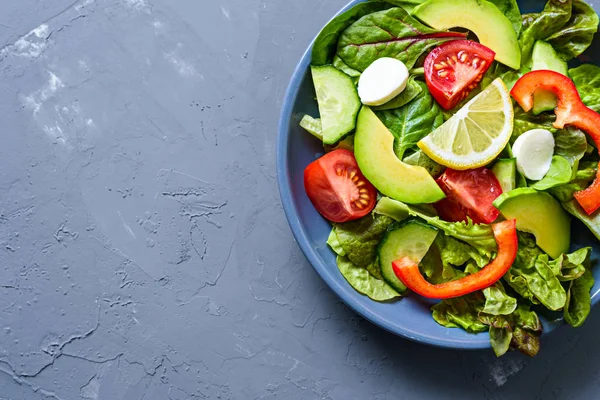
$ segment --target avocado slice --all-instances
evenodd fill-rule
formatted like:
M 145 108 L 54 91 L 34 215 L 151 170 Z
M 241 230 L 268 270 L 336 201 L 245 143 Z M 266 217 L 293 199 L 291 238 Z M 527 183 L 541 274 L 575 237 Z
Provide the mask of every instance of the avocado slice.
M 369 107 L 363 106 L 358 116 L 357 125 L 354 141 L 355 157 L 362 173 L 382 194 L 402 202 L 411 204 L 432 203 L 442 199 L 446 196 L 425 168 L 404 163 L 394 154 L 394 136 Z
M 532 56 L 532 71 L 541 70 L 551 70 L 567 76 L 568 68 L 566 61 L 562 60 L 550 44 L 543 41 L 537 40 L 534 46 Z M 546 111 L 552 111 L 558 106 L 556 95 L 549 91 L 538 89 L 534 94 L 534 101 L 533 112 L 535 116 Z
M 476 35 L 480 43 L 496 52 L 495 60 L 512 68 L 519 70 L 521 63 L 521 52 L 518 42 L 517 35 L 510 21 L 494 4 L 484 0 L 429 0 L 413 9 L 413 15 L 425 23 L 438 30 L 446 30 L 458 27 L 468 29 Z
M 552 258 L 557 258 L 562 254 L 568 252 L 570 245 L 570 231 L 571 225 L 570 218 L 556 199 L 546 192 L 539 192 L 531 188 L 519 188 L 504 194 L 494 201 L 494 206 L 499 209 L 503 216 L 508 219 L 516 219 L 518 230 L 531 233 L 535 236 L 537 245 Z

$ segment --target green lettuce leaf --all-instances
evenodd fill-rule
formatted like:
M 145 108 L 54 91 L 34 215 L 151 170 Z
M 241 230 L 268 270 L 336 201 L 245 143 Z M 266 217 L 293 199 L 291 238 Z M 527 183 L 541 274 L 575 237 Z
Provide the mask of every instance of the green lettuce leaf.
M 591 309 L 591 297 L 590 292 L 595 282 L 594 278 L 590 270 L 586 269 L 584 274 L 579 278 L 571 282 L 564 311 L 564 315 L 565 321 L 574 327 L 580 327 L 586 321 Z
M 483 311 L 484 313 L 492 315 L 509 315 L 513 313 L 517 307 L 517 299 L 506 294 L 506 292 L 501 282 L 500 281 L 492 286 L 483 290 L 483 293 L 486 299 Z
M 429 92 L 424 82 L 417 81 L 416 84 L 421 87 L 421 93 L 412 101 L 402 107 L 391 110 L 375 112 L 381 121 L 386 125 L 395 137 L 394 146 L 394 150 L 398 158 L 403 159 L 406 151 L 410 149 L 417 150 L 416 143 L 426 136 L 443 123 L 443 116 L 440 108 Z
M 374 2 L 361 3 L 353 7 L 347 11 L 334 18 L 324 27 L 315 40 L 312 52 L 312 65 L 325 65 L 331 63 L 336 50 L 337 43 L 340 36 L 343 31 L 364 16 L 374 12 L 384 10 L 392 7 L 389 3 L 381 1 L 372 1 Z
M 442 301 L 432 307 L 433 315 L 434 320 L 439 324 L 448 328 L 461 328 L 469 332 L 473 333 L 484 332 L 489 328 L 479 320 L 479 313 L 483 307 L 483 297 L 480 292 L 476 292 L 469 295 L 456 298 L 442 300 Z
M 523 28 L 519 40 L 519 44 L 522 51 L 522 70 L 528 71 L 531 70 L 533 46 L 537 40 L 544 40 L 556 33 L 568 23 L 571 17 L 572 4 L 572 0 L 549 0 L 543 11 L 539 13 L 523 15 Z
M 349 260 L 357 266 L 365 268 L 375 261 L 377 256 L 377 247 L 388 227 L 393 221 L 392 219 L 381 215 L 368 215 L 358 220 L 339 224 L 333 224 L 339 245 L 343 249 Z
M 436 178 L 443 173 L 446 168 L 431 159 L 425 153 L 419 150 L 408 156 L 403 159 L 404 163 L 411 165 L 420 166 L 426 169 L 429 174 L 433 177 Z
M 337 54 L 346 65 L 354 70 L 363 71 L 374 61 L 382 57 L 392 57 L 404 62 L 409 69 L 413 67 L 418 59 L 429 49 L 445 42 L 451 38 L 455 38 L 437 31 L 424 25 L 411 16 L 402 8 L 392 8 L 387 10 L 375 12 L 365 16 L 355 22 L 342 32 L 339 38 Z M 441 33 L 433 38 L 432 33 Z
M 490 339 L 490 343 L 493 350 L 496 356 L 499 357 L 505 354 L 510 348 L 511 343 L 513 338 L 513 334 L 512 329 L 504 328 L 496 328 L 490 325 L 489 331 Z
M 544 113 L 536 116 L 530 113 L 526 113 L 518 104 L 514 103 L 514 124 L 513 133 L 510 140 L 510 145 L 512 146 L 518 137 L 527 131 L 534 129 L 545 129 L 553 133 L 557 131 L 553 126 L 553 123 L 556 118 L 554 114 Z
M 332 229 L 328 238 L 327 243 L 337 255 L 342 256 L 346 256 L 346 253 L 339 242 L 335 229 L 336 228 Z
M 584 212 L 576 201 L 577 200 L 571 200 L 562 203 L 563 208 L 573 216 L 578 219 L 600 240 L 600 212 L 596 212 L 592 215 L 588 215 Z
M 338 256 L 337 261 L 338 268 L 341 273 L 354 289 L 363 294 L 376 301 L 388 301 L 400 297 L 400 295 L 390 286 L 383 280 L 378 279 L 371 275 L 367 269 L 355 265 L 345 257 Z
M 560 156 L 553 156 L 550 168 L 548 172 L 542 180 L 538 181 L 531 185 L 532 188 L 541 191 L 565 184 L 569 183 L 573 174 L 569 161 Z
M 560 130 L 555 133 L 555 155 L 562 157 L 568 161 L 572 169 L 572 178 L 574 178 L 579 168 L 579 163 L 580 161 L 586 153 L 588 145 L 585 133 L 578 129 L 570 127 Z
M 570 254 L 564 254 L 555 260 L 548 262 L 553 272 L 561 282 L 573 281 L 581 277 L 590 266 L 590 260 L 592 249 L 591 247 L 584 247 Z
M 545 40 L 552 45 L 555 50 L 563 60 L 568 61 L 581 55 L 592 43 L 594 36 L 598 29 L 599 18 L 598 15 L 592 7 L 583 1 L 572 0 L 572 9 L 570 18 L 566 25 Z
M 598 164 L 595 162 L 582 161 L 579 166 L 579 169 L 572 180 L 569 183 L 549 189 L 548 191 L 561 202 L 564 203 L 568 202 L 573 199 L 573 194 L 588 187 L 595 178 Z
M 583 65 L 569 70 L 569 74 L 577 87 L 582 100 L 585 104 L 596 112 L 600 112 L 600 67 L 592 64 L 583 64 Z
M 496 241 L 492 231 L 491 226 L 483 224 L 477 224 L 461 222 L 447 222 L 442 220 L 436 216 L 432 216 L 419 210 L 413 206 L 409 206 L 396 200 L 386 197 L 382 197 L 379 201 L 374 211 L 377 214 L 384 215 L 399 221 L 403 220 L 409 216 L 413 216 L 421 218 L 431 225 L 439 229 L 449 236 L 467 243 L 474 247 L 483 256 L 490 257 L 497 249 Z
M 426 88 L 426 86 L 415 80 L 417 76 L 413 75 L 409 79 L 407 86 L 400 94 L 393 99 L 386 103 L 380 106 L 372 107 L 373 110 L 378 111 L 382 111 L 396 109 L 402 107 L 406 105 L 423 93 Z

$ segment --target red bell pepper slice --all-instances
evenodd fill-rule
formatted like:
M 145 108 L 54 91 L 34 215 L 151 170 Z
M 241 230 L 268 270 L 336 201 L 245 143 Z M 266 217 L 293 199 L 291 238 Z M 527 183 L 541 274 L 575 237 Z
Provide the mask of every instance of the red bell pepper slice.
M 492 262 L 475 274 L 469 275 L 460 279 L 436 285 L 427 282 L 419 270 L 418 264 L 408 257 L 393 262 L 393 269 L 397 277 L 412 291 L 424 297 L 435 299 L 443 299 L 459 297 L 491 286 L 505 275 L 511 267 L 517 255 L 518 245 L 516 226 L 516 220 L 510 220 L 491 225 L 498 245 L 498 254 Z
M 517 81 L 511 92 L 512 96 L 527 113 L 533 106 L 533 94 L 539 89 L 553 92 L 557 97 L 558 105 L 555 111 L 557 117 L 553 125 L 558 129 L 562 129 L 566 125 L 571 125 L 586 132 L 595 143 L 597 148 L 600 149 L 600 115 L 586 106 L 582 101 L 576 87 L 571 79 L 557 72 L 546 70 L 540 70 L 527 73 Z M 600 206 L 600 182 L 598 177 L 589 188 L 574 194 L 576 199 L 588 215 L 594 213 Z

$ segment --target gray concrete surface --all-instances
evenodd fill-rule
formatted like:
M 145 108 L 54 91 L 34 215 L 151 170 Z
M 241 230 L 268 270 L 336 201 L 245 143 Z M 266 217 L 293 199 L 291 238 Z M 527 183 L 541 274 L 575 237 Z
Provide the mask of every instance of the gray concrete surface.
M 274 172 L 276 125 L 283 94 L 294 66 L 315 33 L 346 0 L 78 0 L 4 0 L 0 2 L 0 354 L 0 400 L 141 399 L 473 399 L 584 399 L 600 397 L 600 367 L 596 360 L 600 314 L 596 311 L 580 331 L 566 328 L 544 339 L 542 355 L 532 360 L 513 354 L 497 361 L 489 352 L 458 352 L 421 346 L 395 337 L 371 325 L 343 306 L 312 270 L 295 244 L 282 212 Z

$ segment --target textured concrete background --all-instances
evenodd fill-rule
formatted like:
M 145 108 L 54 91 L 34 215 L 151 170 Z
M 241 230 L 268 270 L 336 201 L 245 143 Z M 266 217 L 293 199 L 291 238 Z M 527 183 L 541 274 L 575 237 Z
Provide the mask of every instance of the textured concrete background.
M 279 203 L 274 170 L 276 127 L 282 98 L 294 65 L 316 32 L 346 0 L 289 0 L 1 0 L 0 5 L 0 231 L 0 399 L 127 399 L 415 399 L 434 398 L 471 399 L 598 398 L 600 371 L 596 358 L 600 313 L 596 312 L 578 332 L 567 327 L 544 339 L 542 355 L 532 360 L 513 354 L 496 361 L 490 352 L 457 352 L 426 347 L 399 339 L 367 323 L 339 302 L 310 268 L 292 238 Z

